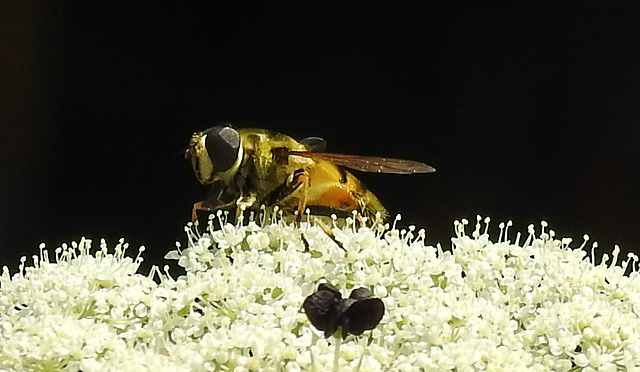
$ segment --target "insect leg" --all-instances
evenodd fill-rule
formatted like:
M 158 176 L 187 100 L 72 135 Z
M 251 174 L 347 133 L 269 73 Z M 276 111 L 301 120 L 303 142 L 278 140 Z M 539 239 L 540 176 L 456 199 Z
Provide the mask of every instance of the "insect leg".
M 340 248 L 344 251 L 347 252 L 346 248 L 344 247 L 342 243 L 338 241 L 333 233 L 329 227 L 323 222 L 319 218 L 313 217 L 313 220 L 334 243 Z
M 200 201 L 193 204 L 191 215 L 191 221 L 195 223 L 197 221 L 198 221 L 197 211 L 200 210 L 208 210 L 208 208 L 204 208 L 203 205 L 204 201 Z
M 308 189 L 310 184 L 310 180 L 308 172 L 300 170 L 301 172 L 297 177 L 296 182 L 298 182 L 302 188 L 302 194 L 299 199 L 296 221 L 299 224 L 305 211 L 307 202 Z
M 302 169 L 298 169 L 289 175 L 283 184 L 277 187 L 261 200 L 262 203 L 268 205 L 278 205 L 288 212 L 293 212 L 294 208 L 298 213 L 296 218 L 296 222 L 300 222 L 306 207 L 307 195 L 307 190 L 310 183 L 310 179 L 306 170 Z
M 221 182 L 215 182 L 212 187 L 206 199 L 193 204 L 191 217 L 193 222 L 198 221 L 197 210 L 208 211 L 212 211 L 220 209 L 229 209 L 234 206 L 237 199 L 237 193 L 232 190 L 231 191 Z
M 242 215 L 243 211 L 247 210 L 254 206 L 257 200 L 257 195 L 253 192 L 248 195 L 243 196 L 239 197 L 235 203 L 236 203 L 236 220 Z

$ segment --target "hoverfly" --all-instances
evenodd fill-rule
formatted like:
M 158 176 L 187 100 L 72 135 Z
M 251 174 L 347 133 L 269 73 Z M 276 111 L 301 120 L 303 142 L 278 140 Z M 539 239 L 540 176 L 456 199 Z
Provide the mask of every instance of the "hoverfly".
M 286 213 L 297 214 L 298 222 L 307 208 L 312 215 L 331 215 L 346 216 L 356 211 L 364 217 L 370 218 L 379 213 L 386 218 L 387 212 L 376 196 L 345 168 L 368 172 L 403 174 L 426 173 L 435 172 L 434 168 L 420 162 L 398 159 L 340 154 L 325 152 L 326 142 L 318 137 L 311 137 L 298 141 L 289 136 L 263 129 L 236 129 L 223 124 L 193 134 L 184 157 L 190 160 L 196 176 L 201 184 L 213 186 L 206 200 L 194 204 L 192 211 L 192 220 L 197 221 L 197 210 L 258 210 L 262 204 L 268 207 L 277 206 Z

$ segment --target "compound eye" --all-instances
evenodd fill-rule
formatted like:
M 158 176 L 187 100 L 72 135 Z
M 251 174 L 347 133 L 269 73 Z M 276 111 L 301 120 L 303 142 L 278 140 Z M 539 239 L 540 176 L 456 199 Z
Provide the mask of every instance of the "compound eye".
M 204 131 L 202 135 L 206 135 L 205 146 L 210 158 L 216 172 L 224 172 L 230 169 L 236 162 L 239 155 L 240 145 L 240 136 L 236 130 L 227 126 L 215 126 Z

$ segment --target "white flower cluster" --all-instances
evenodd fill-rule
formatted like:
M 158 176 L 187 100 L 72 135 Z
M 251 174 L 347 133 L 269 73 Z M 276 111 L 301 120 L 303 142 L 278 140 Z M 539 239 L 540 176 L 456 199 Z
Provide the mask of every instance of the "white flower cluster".
M 640 371 L 640 283 L 635 255 L 617 266 L 617 247 L 611 264 L 606 256 L 597 266 L 582 248 L 572 249 L 568 239 L 556 240 L 552 230 L 535 236 L 532 226 L 525 242 L 509 241 L 503 224 L 496 243 L 481 228 L 479 220 L 470 236 L 465 233 L 466 221 L 456 223 L 452 250 L 424 245 L 425 231 L 400 230 L 386 226 L 361 227 L 352 221 L 345 227 L 332 226 L 335 242 L 319 225 L 304 223 L 298 227 L 278 221 L 221 226 L 201 236 L 189 231 L 189 247 L 170 252 L 166 258 L 177 259 L 187 273 L 175 279 L 155 268 L 149 276 L 137 273 L 140 260 L 126 257 L 124 241 L 110 254 L 103 242 L 99 251 L 90 254 L 90 240 L 57 249 L 52 263 L 44 249 L 33 265 L 12 276 L 5 267 L 0 278 L 0 369 L 19 371 L 142 371 L 245 371 L 249 370 L 432 371 L 577 371 Z M 359 336 L 349 335 L 338 348 L 338 338 L 325 338 L 309 322 L 301 307 L 304 300 L 326 281 L 346 295 L 355 287 L 366 287 L 385 303 L 385 313 L 378 327 Z

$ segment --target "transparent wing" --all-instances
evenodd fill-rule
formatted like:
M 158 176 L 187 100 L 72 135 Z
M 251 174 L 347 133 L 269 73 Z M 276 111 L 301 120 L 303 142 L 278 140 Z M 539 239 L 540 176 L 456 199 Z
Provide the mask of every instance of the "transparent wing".
M 365 172 L 400 174 L 431 173 L 435 172 L 435 168 L 421 162 L 402 159 L 354 155 L 349 155 L 321 152 L 293 151 L 288 151 L 288 155 L 294 155 L 326 160 L 331 161 L 338 165 L 349 168 Z

